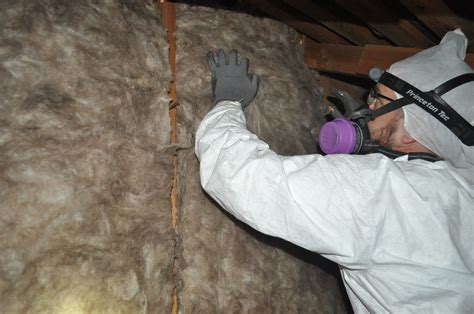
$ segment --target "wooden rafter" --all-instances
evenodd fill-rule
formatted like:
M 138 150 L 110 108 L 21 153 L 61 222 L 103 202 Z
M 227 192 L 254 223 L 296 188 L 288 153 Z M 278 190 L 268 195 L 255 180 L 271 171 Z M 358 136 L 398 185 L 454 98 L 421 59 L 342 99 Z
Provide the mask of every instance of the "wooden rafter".
M 474 50 L 474 21 L 471 19 L 457 15 L 448 7 L 444 1 L 440 0 L 400 0 L 400 2 L 437 35 L 441 38 L 445 35 L 445 33 L 456 28 L 461 28 L 469 40 L 468 51 L 473 52 Z
M 322 5 L 321 2 L 314 2 L 310 0 L 283 0 L 289 5 L 297 9 L 301 12 L 317 21 L 353 43 L 357 45 L 374 44 L 389 44 L 386 40 L 381 39 L 374 35 L 371 30 L 354 18 L 345 12 L 340 10 L 336 13 L 329 7 Z
M 353 14 L 359 19 L 365 21 L 369 26 L 395 44 L 402 47 L 413 47 L 426 48 L 435 44 L 408 20 L 397 14 L 398 11 L 387 1 L 380 1 L 362 0 L 356 1 L 334 0 L 333 2 L 337 4 L 341 10 L 346 10 Z
M 294 28 L 309 37 L 319 42 L 329 42 L 343 44 L 350 44 L 349 41 L 314 21 L 314 22 L 297 18 L 279 5 L 276 2 L 267 0 L 246 0 L 247 3 L 273 17 Z

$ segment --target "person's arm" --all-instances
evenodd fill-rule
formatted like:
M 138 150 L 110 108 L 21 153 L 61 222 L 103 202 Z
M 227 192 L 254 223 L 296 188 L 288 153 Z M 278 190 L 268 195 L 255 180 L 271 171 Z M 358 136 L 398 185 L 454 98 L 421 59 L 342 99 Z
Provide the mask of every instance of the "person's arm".
M 196 134 L 196 153 L 200 161 L 201 184 L 206 191 L 225 209 L 237 218 L 263 233 L 282 238 L 309 250 L 317 252 L 343 265 L 354 267 L 364 267 L 368 261 L 374 237 L 370 211 L 366 205 L 364 194 L 370 195 L 373 191 L 364 189 L 361 182 L 354 182 L 359 176 L 373 172 L 373 162 L 359 164 L 354 156 L 343 155 L 326 157 L 314 155 L 283 157 L 270 150 L 267 144 L 247 130 L 245 117 L 239 102 L 223 101 L 208 113 L 201 123 Z

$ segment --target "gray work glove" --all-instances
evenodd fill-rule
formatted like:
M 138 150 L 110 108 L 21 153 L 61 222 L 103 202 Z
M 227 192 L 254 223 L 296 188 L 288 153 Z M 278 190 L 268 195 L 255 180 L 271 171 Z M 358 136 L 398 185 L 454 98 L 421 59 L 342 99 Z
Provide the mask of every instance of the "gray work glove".
M 221 49 L 217 51 L 217 63 L 214 57 L 214 53 L 210 51 L 207 55 L 208 64 L 212 75 L 212 80 L 213 102 L 215 104 L 222 100 L 239 101 L 242 105 L 243 108 L 250 104 L 257 94 L 259 79 L 256 74 L 248 75 L 248 67 L 249 61 L 246 57 L 240 61 L 238 60 L 237 51 L 233 50 L 230 51 L 227 59 L 223 50 Z

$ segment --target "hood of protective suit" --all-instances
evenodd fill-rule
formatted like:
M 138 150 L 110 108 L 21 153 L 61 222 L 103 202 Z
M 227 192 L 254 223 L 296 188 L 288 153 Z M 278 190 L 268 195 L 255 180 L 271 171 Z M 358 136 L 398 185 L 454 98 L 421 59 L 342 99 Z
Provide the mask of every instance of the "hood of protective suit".
M 465 73 L 470 73 L 474 72 L 464 61 L 468 41 L 460 29 L 446 33 L 439 45 L 420 52 L 413 56 L 393 64 L 388 71 L 423 91 L 429 91 L 450 79 Z M 462 168 L 474 166 L 474 146 L 466 146 L 444 125 L 424 110 L 415 104 L 403 107 L 405 118 L 405 128 L 414 139 L 441 157 L 458 167 Z M 474 81 L 455 88 L 442 96 L 445 101 L 472 125 L 474 125 Z

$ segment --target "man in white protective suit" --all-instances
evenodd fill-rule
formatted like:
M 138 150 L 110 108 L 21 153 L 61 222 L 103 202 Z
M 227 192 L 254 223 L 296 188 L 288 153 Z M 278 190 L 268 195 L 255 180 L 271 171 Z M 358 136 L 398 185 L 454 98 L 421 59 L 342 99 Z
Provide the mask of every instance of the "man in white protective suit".
M 355 313 L 474 313 L 474 307 L 474 72 L 464 61 L 467 39 L 459 29 L 445 35 L 440 44 L 394 64 L 386 72 L 374 68 L 369 75 L 378 83 L 370 93 L 367 106 L 335 119 L 322 127 L 320 134 L 320 144 L 326 155 L 281 156 L 270 150 L 268 145 L 247 129 L 243 109 L 255 97 L 258 87 L 258 76 L 248 74 L 248 59 L 239 60 L 235 51 L 231 51 L 227 58 L 222 50 L 207 56 L 213 80 L 214 107 L 204 118 L 196 133 L 195 152 L 200 161 L 201 185 L 223 208 L 245 223 L 265 234 L 282 238 L 306 249 L 316 252 L 340 265 L 343 280 Z

